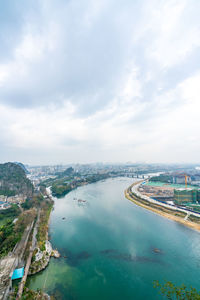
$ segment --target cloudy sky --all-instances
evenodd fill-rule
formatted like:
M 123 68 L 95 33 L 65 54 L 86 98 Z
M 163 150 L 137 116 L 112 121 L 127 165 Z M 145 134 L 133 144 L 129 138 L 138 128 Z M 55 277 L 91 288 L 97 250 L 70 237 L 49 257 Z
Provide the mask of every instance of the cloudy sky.
M 148 162 L 200 162 L 200 0 L 44 0 L 8 0 L 0 2 L 0 161 L 19 161 L 32 164 L 48 164 L 78 162 L 94 162 L 98 161 L 111 162 L 141 161 Z

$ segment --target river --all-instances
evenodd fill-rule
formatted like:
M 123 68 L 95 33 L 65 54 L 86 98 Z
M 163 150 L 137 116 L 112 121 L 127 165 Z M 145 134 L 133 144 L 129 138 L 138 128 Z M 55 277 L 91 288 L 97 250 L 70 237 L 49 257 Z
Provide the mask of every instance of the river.
M 134 179 L 122 178 L 116 178 L 84 186 L 72 191 L 63 198 L 55 200 L 55 205 L 51 217 L 49 233 L 53 247 L 58 249 L 62 256 L 59 260 L 52 258 L 47 268 L 36 275 L 29 277 L 27 284 L 29 288 L 35 289 L 40 288 L 47 293 L 55 295 L 56 299 L 83 300 L 93 299 L 97 300 L 148 299 L 163 299 L 157 289 L 153 289 L 153 281 L 158 280 L 162 283 L 165 279 L 179 285 L 183 284 L 199 288 L 200 278 L 200 234 L 173 221 L 164 218 L 140 207 L 127 200 L 124 196 L 124 190 L 132 183 Z M 88 202 L 79 204 L 74 198 L 85 200 Z M 159 249 L 158 254 L 154 249 Z

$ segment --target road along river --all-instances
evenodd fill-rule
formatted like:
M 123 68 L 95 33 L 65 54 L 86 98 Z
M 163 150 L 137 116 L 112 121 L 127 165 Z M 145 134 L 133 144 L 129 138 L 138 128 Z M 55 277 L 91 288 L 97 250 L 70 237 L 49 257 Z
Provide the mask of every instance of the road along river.
M 183 284 L 199 288 L 200 284 L 200 233 L 190 229 L 174 221 L 166 219 L 127 200 L 124 195 L 124 190 L 132 183 L 134 179 L 116 178 L 81 187 L 71 192 L 63 198 L 55 200 L 55 205 L 51 216 L 50 229 L 51 240 L 53 247 L 58 249 L 62 256 L 59 260 L 52 258 L 48 267 L 43 271 L 29 278 L 27 282 L 29 288 L 35 289 L 40 288 L 50 294 L 54 294 L 56 299 L 76 299 L 80 300 L 91 299 L 99 300 L 144 299 L 162 299 L 161 295 L 153 287 L 153 281 L 158 280 L 162 283 L 165 279 L 177 284 Z M 78 199 L 86 200 L 86 202 L 78 201 Z

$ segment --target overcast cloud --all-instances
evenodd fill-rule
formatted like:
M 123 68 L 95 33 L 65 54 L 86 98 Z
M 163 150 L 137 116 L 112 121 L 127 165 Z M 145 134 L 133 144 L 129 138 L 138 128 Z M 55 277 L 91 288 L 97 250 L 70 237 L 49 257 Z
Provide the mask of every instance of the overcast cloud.
M 196 0 L 54 0 L 7 0 L 0 3 L 0 129 L 1 161 L 19 161 L 32 164 L 52 164 L 57 163 L 109 161 L 114 162 L 138 161 L 155 162 L 200 162 L 200 1 Z

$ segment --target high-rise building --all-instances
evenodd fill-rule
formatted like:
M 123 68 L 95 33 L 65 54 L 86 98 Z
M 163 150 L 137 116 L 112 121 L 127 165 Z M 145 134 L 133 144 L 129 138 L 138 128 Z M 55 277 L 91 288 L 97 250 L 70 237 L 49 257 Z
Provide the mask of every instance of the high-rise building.
M 199 202 L 200 204 L 200 190 L 191 189 L 187 188 L 189 189 L 175 189 L 174 192 L 174 200 L 175 204 L 182 205 L 188 203 L 195 203 Z

